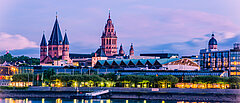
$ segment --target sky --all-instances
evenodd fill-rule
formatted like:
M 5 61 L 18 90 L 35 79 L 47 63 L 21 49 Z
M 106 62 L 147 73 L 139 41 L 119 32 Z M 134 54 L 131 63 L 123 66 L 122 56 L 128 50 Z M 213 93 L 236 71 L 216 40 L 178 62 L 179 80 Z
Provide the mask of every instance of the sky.
M 198 55 L 200 49 L 207 48 L 208 41 L 211 37 L 210 34 L 215 32 L 215 37 L 218 41 L 218 49 L 229 49 L 233 47 L 233 43 L 240 41 L 240 11 L 239 0 L 146 0 L 75 0 L 0 0 L 0 55 L 3 55 L 7 49 L 15 56 L 24 55 L 35 57 L 39 57 L 39 46 L 44 30 L 47 39 L 49 39 L 57 13 L 62 35 L 67 30 L 68 37 L 70 44 L 70 53 L 90 53 L 95 52 L 100 45 L 100 38 L 107 20 L 109 9 L 111 10 L 111 18 L 113 21 L 118 38 L 118 48 L 122 42 L 125 53 L 129 53 L 130 44 L 133 43 L 136 55 L 143 53 L 159 53 L 163 52 L 178 53 L 181 55 Z

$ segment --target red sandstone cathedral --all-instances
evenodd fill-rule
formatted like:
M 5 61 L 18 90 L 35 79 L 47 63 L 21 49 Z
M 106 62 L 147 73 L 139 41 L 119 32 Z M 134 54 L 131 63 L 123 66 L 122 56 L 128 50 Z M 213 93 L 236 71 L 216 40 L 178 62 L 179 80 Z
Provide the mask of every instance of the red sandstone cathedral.
M 69 54 L 69 43 L 67 35 L 65 30 L 65 35 L 63 40 L 62 36 L 58 21 L 57 16 L 56 17 L 55 23 L 53 28 L 52 33 L 48 42 L 48 44 L 46 40 L 44 32 L 42 38 L 40 45 L 40 64 L 43 65 L 51 65 L 60 66 L 71 65 L 73 61 L 70 59 Z M 119 51 L 119 54 L 117 51 L 117 40 L 116 31 L 114 30 L 114 26 L 110 17 L 110 13 L 109 11 L 109 16 L 107 22 L 107 23 L 101 37 L 101 44 L 100 48 L 96 51 L 95 56 L 96 57 L 103 57 L 126 56 L 121 44 Z M 131 44 L 129 52 L 129 56 L 134 56 L 134 53 L 133 44 Z
M 55 23 L 53 28 L 52 33 L 48 42 L 48 45 L 45 38 L 45 34 L 43 34 L 42 40 L 40 46 L 40 64 L 43 65 L 53 65 L 62 66 L 67 64 L 71 64 L 72 61 L 71 60 L 69 57 L 69 43 L 66 32 L 65 33 L 64 39 L 62 39 L 62 36 L 58 21 L 56 15 L 56 18 Z

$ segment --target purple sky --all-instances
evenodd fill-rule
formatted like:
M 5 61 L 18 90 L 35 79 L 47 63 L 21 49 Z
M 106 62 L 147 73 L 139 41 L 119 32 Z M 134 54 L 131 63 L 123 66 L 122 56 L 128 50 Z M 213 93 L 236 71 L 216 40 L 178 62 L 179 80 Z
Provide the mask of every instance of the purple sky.
M 219 45 L 219 49 L 227 49 L 232 48 L 232 43 L 240 41 L 240 11 L 239 0 L 158 0 L 93 0 L 73 0 L 69 1 L 63 0 L 0 0 L 0 50 L 2 55 L 7 48 L 14 55 L 26 55 L 35 57 L 39 57 L 39 45 L 42 35 L 42 31 L 45 31 L 46 38 L 49 39 L 55 18 L 55 12 L 57 11 L 61 30 L 63 35 L 66 28 L 70 44 L 70 53 L 90 53 L 95 51 L 100 45 L 100 37 L 108 16 L 108 9 L 111 8 L 111 16 L 117 32 L 118 40 L 118 45 L 123 44 L 124 49 L 128 54 L 130 43 L 134 43 L 134 47 L 137 54 L 142 53 L 173 52 L 182 55 L 194 55 L 198 54 L 200 49 L 207 47 L 207 42 L 210 37 L 210 33 L 215 32 Z

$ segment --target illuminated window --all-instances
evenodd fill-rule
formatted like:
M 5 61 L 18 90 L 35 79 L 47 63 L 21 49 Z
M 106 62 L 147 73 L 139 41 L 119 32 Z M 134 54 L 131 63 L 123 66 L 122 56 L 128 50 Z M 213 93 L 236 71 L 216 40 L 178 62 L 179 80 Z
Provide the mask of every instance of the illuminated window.
M 231 67 L 231 70 L 236 70 L 236 67 Z

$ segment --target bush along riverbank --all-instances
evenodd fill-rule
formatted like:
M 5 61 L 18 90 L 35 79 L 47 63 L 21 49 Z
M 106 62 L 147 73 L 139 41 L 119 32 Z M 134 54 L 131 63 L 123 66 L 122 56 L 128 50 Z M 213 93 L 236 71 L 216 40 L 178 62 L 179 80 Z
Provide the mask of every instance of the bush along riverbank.
M 210 88 L 231 89 L 239 89 L 240 87 L 240 77 L 226 77 L 208 76 L 204 76 L 190 77 L 186 80 L 183 80 L 183 78 L 170 75 L 161 76 L 147 75 L 133 75 L 119 76 L 112 73 L 107 74 L 95 75 L 96 74 L 88 75 L 83 75 L 79 74 L 73 75 L 61 73 L 59 74 L 53 73 L 55 72 L 51 70 L 47 70 L 42 74 L 38 75 L 28 74 L 16 74 L 12 76 L 13 80 L 11 86 L 16 86 L 17 83 L 22 83 L 22 86 L 29 86 L 25 84 L 34 84 L 35 86 L 56 87 L 124 87 L 128 88 L 132 87 L 143 88 L 172 88 L 176 87 L 181 88 L 198 88 L 205 89 Z M 34 83 L 30 82 L 34 81 Z

